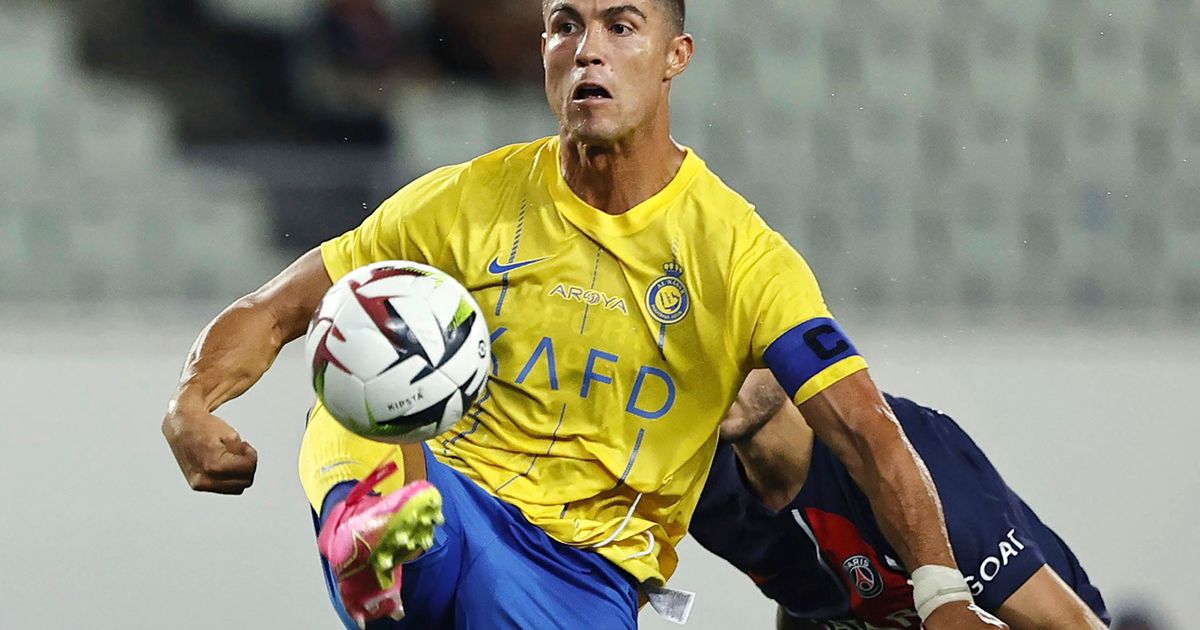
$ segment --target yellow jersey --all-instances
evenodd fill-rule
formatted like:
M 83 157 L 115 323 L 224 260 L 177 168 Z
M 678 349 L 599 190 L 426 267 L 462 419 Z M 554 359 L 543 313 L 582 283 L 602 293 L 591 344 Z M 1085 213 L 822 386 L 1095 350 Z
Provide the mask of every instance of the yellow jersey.
M 675 546 L 685 534 L 715 451 L 719 425 L 749 369 L 769 365 L 798 403 L 866 365 L 831 318 L 809 267 L 785 239 L 766 225 L 749 203 L 721 182 L 690 149 L 676 175 L 662 191 L 621 215 L 610 215 L 588 205 L 571 190 L 562 176 L 557 137 L 500 149 L 464 164 L 440 168 L 407 185 L 352 231 L 321 245 L 323 262 L 334 281 L 359 266 L 383 260 L 411 260 L 435 266 L 458 278 L 480 304 L 492 334 L 493 367 L 486 393 L 457 426 L 427 444 L 437 458 L 521 510 L 528 520 L 564 544 L 592 548 L 643 582 L 662 584 L 678 564 Z M 315 509 L 334 483 L 364 476 L 390 447 L 347 433 L 318 405 L 312 412 L 302 457 L 306 491 Z

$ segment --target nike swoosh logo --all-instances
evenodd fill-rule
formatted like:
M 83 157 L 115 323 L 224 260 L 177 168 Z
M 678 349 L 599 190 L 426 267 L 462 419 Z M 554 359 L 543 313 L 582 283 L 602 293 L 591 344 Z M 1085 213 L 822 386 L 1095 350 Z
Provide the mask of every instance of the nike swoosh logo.
M 323 475 L 328 473 L 334 469 L 343 466 L 350 465 L 360 463 L 356 460 L 343 460 L 321 467 L 319 473 Z
M 548 260 L 549 256 L 535 259 L 505 264 L 499 262 L 498 256 L 489 263 L 488 272 L 495 275 L 501 275 Z

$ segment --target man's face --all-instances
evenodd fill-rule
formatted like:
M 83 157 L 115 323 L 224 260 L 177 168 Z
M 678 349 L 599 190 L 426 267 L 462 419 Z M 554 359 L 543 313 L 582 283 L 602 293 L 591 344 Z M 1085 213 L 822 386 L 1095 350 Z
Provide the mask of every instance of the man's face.
M 549 0 L 544 13 L 545 31 L 542 44 L 547 98 L 570 140 L 596 145 L 611 146 L 645 125 L 668 106 L 667 81 L 682 72 L 691 51 L 691 38 L 679 34 L 668 10 L 655 0 Z

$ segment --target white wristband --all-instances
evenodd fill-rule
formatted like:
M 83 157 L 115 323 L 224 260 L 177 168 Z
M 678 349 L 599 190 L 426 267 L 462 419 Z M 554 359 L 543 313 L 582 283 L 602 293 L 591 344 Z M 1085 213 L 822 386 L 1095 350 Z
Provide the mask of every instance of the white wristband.
M 924 565 L 912 571 L 910 581 L 913 587 L 914 603 L 919 617 L 923 623 L 936 609 L 945 604 L 956 601 L 973 602 L 970 590 L 961 572 L 953 568 L 937 565 Z

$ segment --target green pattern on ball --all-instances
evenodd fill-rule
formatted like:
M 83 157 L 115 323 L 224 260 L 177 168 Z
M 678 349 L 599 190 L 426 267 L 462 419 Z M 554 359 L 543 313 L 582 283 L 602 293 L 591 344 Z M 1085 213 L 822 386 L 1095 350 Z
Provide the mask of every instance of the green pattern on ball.
M 320 368 L 320 370 L 315 374 L 314 381 L 314 389 L 319 400 L 324 404 L 325 374 L 328 365 L 326 364 Z
M 462 299 L 460 302 L 449 327 L 452 330 L 457 328 L 467 321 L 470 316 L 474 313 L 474 309 L 466 299 Z

